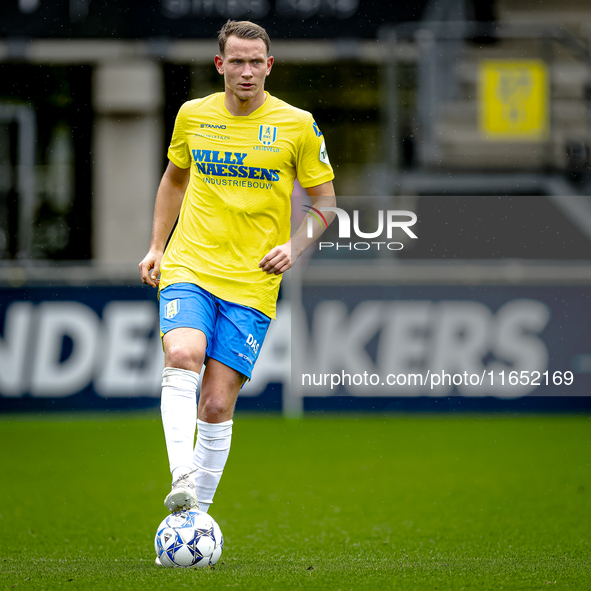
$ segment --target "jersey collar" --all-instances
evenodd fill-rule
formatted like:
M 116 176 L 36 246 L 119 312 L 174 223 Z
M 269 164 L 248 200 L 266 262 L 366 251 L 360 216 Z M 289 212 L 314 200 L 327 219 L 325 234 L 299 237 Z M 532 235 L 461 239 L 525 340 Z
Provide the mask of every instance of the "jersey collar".
M 234 116 L 226 108 L 224 99 L 225 95 L 224 92 L 218 93 L 217 105 L 222 114 L 229 119 L 238 120 L 252 120 L 260 118 L 264 116 L 269 112 L 273 98 L 267 91 L 264 91 L 266 98 L 265 102 L 258 108 L 250 114 L 246 116 Z

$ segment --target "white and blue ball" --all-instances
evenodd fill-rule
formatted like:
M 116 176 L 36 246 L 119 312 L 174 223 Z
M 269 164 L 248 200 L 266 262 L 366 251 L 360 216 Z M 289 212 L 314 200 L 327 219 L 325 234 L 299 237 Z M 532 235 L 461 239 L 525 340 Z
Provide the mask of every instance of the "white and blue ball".
M 223 537 L 220 527 L 211 516 L 196 509 L 174 513 L 166 517 L 159 526 L 155 538 L 155 551 L 163 567 L 202 567 L 216 565 L 223 551 Z

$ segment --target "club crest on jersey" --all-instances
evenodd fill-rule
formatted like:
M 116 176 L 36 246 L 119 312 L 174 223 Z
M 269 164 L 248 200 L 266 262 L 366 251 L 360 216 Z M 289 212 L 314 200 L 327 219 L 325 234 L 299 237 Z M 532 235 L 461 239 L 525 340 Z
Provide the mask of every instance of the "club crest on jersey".
M 180 310 L 180 299 L 176 299 L 166 304 L 165 309 L 165 318 L 170 319 L 174 318 Z
M 259 139 L 262 144 L 266 146 L 272 145 L 276 141 L 277 137 L 277 127 L 263 124 L 259 128 Z

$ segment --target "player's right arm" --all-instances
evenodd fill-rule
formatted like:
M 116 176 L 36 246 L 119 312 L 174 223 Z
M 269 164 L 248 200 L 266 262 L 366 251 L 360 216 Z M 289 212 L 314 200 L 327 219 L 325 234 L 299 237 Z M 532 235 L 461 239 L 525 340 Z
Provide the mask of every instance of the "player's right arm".
M 190 168 L 184 169 L 177 166 L 170 161 L 159 185 L 156 200 L 152 236 L 149 252 L 139 264 L 140 275 L 143 283 L 156 288 L 159 284 L 160 266 L 167 240 L 175 222 L 178 217 L 189 179 Z

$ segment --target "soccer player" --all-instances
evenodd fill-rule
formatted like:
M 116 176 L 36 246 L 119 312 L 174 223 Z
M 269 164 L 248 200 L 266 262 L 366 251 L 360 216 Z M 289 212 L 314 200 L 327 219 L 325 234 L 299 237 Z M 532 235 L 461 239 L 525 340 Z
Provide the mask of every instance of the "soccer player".
M 149 252 L 139 265 L 142 282 L 159 288 L 161 332 L 165 357 L 162 386 L 161 412 L 173 484 L 164 504 L 173 512 L 197 506 L 207 512 L 221 477 L 230 449 L 233 410 L 241 387 L 250 377 L 270 322 L 274 317 L 281 275 L 291 267 L 304 250 L 321 235 L 323 228 L 315 221 L 312 237 L 308 237 L 306 219 L 290 240 L 290 200 L 296 176 L 316 209 L 335 206 L 333 175 L 322 134 L 310 113 L 296 108 L 270 95 L 263 87 L 275 61 L 269 54 L 270 39 L 263 28 L 248 21 L 228 21 L 219 32 L 219 55 L 215 55 L 215 67 L 224 80 L 225 91 L 184 103 L 179 110 L 168 154 L 169 162 L 157 192 L 152 237 Z M 197 408 L 196 395 L 202 364 L 206 364 Z M 179 222 L 165 251 L 165 245 L 177 217 Z M 325 217 L 332 221 L 331 211 Z

